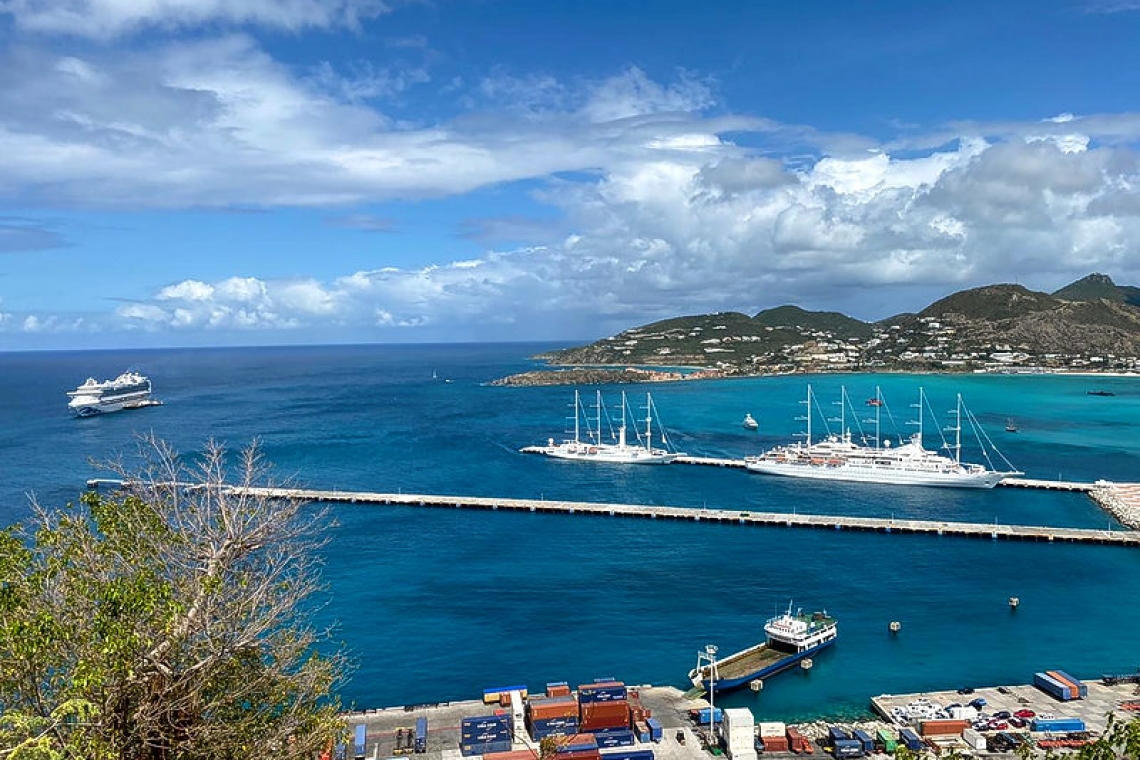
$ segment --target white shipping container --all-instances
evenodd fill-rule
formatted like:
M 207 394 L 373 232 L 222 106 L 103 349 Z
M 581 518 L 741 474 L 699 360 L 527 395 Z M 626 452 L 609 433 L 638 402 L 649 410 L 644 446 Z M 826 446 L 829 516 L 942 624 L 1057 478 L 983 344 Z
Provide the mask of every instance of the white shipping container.
M 746 708 L 728 708 L 723 710 L 723 722 L 726 727 L 733 729 L 747 727 L 748 731 L 752 731 L 755 724 L 755 720 L 750 709 Z
M 957 720 L 967 720 L 972 721 L 978 717 L 978 711 L 976 708 L 969 706 L 952 707 L 949 712 L 950 718 Z
M 976 730 L 971 728 L 966 728 L 962 734 L 962 738 L 971 749 L 983 751 L 987 749 L 987 744 L 985 736 Z
M 730 747 L 726 752 L 727 756 L 732 760 L 759 760 L 754 746 L 746 750 L 740 749 L 734 752 Z
M 786 723 L 782 722 L 761 722 L 757 724 L 760 738 L 765 738 L 782 737 L 786 736 Z

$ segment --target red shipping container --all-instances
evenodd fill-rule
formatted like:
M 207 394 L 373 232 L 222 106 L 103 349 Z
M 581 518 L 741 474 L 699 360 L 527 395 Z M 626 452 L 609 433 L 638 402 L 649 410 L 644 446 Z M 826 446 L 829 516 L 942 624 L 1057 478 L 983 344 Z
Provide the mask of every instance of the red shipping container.
M 966 720 L 944 719 L 934 719 L 922 721 L 920 725 L 920 731 L 923 736 L 955 736 L 961 734 L 965 729 L 970 727 L 970 722 Z
M 787 737 L 762 737 L 761 741 L 765 752 L 785 752 L 789 751 L 789 743 Z
M 577 718 L 579 714 L 579 707 L 577 701 L 572 697 L 556 697 L 543 699 L 533 698 L 528 703 L 528 710 L 532 719 L 543 720 L 551 718 L 568 717 Z
M 503 752 L 485 753 L 483 756 L 484 760 L 537 760 L 537 752 L 527 749 L 525 750 L 515 750 Z
M 601 756 L 599 750 L 595 749 L 593 750 L 558 753 L 558 760 L 600 760 Z
M 1063 685 L 1069 687 L 1073 699 L 1080 699 L 1080 687 L 1071 680 L 1061 675 L 1056 671 L 1047 671 L 1045 673 Z
M 628 719 L 629 711 L 629 704 L 625 701 L 616 701 L 618 702 L 584 703 L 580 703 L 580 712 L 583 719 L 588 716 L 604 716 L 608 717 L 617 716 L 622 716 Z
M 621 728 L 629 728 L 628 717 L 614 717 L 612 718 L 605 718 L 581 719 L 579 723 L 579 729 L 586 731 L 594 731 L 602 729 Z
M 559 684 L 557 685 L 551 685 L 547 687 L 547 696 L 554 697 L 571 696 L 571 691 L 569 685 L 565 684 Z

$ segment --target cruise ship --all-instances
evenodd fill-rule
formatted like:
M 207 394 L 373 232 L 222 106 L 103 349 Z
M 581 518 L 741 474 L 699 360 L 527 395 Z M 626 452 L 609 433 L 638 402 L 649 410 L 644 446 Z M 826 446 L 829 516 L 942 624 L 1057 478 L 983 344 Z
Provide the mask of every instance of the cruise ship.
M 151 398 L 152 389 L 150 380 L 145 376 L 136 372 L 125 372 L 112 380 L 98 381 L 94 378 L 89 378 L 74 390 L 66 392 L 70 399 L 68 406 L 72 414 L 78 417 L 86 417 L 138 407 L 156 405 L 160 403 Z
M 813 654 L 833 644 L 838 637 L 837 620 L 824 611 L 808 613 L 797 610 L 794 615 L 790 603 L 787 611 L 768 620 L 764 626 L 765 641 L 721 659 L 716 659 L 716 647 L 707 647 L 705 651 L 698 653 L 697 666 L 688 673 L 692 684 L 709 692 L 721 693 L 742 687 L 756 680 L 763 680 L 807 659 Z
M 962 398 L 958 394 L 953 425 L 946 430 L 954 433 L 954 441 L 943 445 L 954 453 L 950 456 L 924 448 L 922 425 L 923 409 L 928 405 L 923 391 L 919 391 L 918 431 L 902 444 L 894 447 L 886 439 L 879 444 L 879 414 L 883 406 L 880 393 L 876 391 L 874 445 L 856 444 L 842 417 L 840 434 L 829 433 L 816 442 L 812 440 L 811 413 L 815 400 L 809 385 L 806 441 L 776 447 L 758 456 L 744 458 L 746 470 L 756 473 L 815 479 L 902 485 L 971 488 L 992 488 L 1005 478 L 1023 474 L 1005 460 L 1006 469 L 961 461 L 961 435 L 963 418 L 987 441 L 982 450 L 988 460 L 988 450 L 1000 454 L 962 403 Z M 847 399 L 844 391 L 839 405 L 846 411 Z

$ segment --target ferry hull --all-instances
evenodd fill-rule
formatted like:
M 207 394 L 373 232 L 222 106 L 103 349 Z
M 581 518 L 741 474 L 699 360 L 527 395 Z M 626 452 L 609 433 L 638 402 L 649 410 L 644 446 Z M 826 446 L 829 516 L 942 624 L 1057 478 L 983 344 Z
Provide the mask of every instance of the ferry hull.
M 1008 473 L 988 471 L 977 473 L 939 473 L 891 471 L 852 467 L 848 465 L 782 464 L 759 461 L 745 463 L 747 471 L 763 474 L 808 479 L 886 484 L 891 485 L 914 485 L 936 487 L 977 488 L 981 489 L 994 488 Z
M 701 678 L 695 670 L 692 675 L 692 681 L 694 685 L 703 688 L 708 692 L 723 693 L 741 688 L 749 684 L 752 680 L 769 678 L 782 672 L 795 665 L 801 661 L 833 645 L 837 639 L 832 638 L 815 646 L 796 653 L 791 653 L 777 661 L 760 668 L 746 675 L 730 678 L 719 678 L 713 685 L 708 678 Z

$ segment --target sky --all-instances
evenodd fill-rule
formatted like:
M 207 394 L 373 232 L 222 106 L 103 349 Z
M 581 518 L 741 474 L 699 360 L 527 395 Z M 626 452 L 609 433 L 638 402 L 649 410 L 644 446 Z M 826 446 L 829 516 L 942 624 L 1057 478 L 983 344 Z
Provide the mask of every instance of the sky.
M 1049 292 L 1095 271 L 1140 286 L 1140 0 L 843 0 L 658 2 L 516 0 L 0 0 L 0 350 L 237 345 L 535 340 L 583 343 L 668 317 L 724 311 L 755 312 L 787 303 L 875 320 L 913 310 L 957 290 L 1006 281 Z

